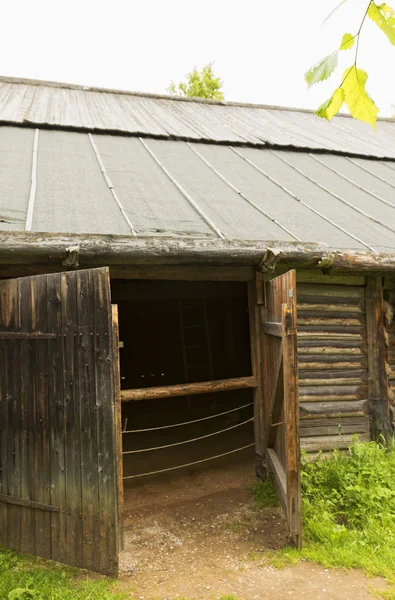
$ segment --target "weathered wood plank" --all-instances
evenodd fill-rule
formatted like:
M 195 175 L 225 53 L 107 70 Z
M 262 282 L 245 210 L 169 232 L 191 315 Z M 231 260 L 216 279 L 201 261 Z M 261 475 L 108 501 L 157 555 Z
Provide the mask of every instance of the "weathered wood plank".
M 91 271 L 93 276 L 92 286 L 94 295 L 95 311 L 94 317 L 95 339 L 95 352 L 97 424 L 98 438 L 100 445 L 98 457 L 98 475 L 100 506 L 100 571 L 116 577 L 118 573 L 119 530 L 118 462 L 118 454 L 115 419 L 114 360 L 111 349 L 113 343 L 112 316 L 109 273 L 108 269 L 95 270 Z
M 287 490 L 287 482 L 286 473 L 276 453 L 273 449 L 269 448 L 267 451 L 267 457 L 268 465 L 269 469 L 273 476 L 274 482 L 275 487 L 282 507 L 284 511 L 286 518 L 288 518 Z
M 312 402 L 310 403 L 300 402 L 299 407 L 300 419 L 330 418 L 364 416 L 368 416 L 368 399 L 353 401 L 346 401 L 342 400 L 331 402 Z
M 286 434 L 286 464 L 288 519 L 292 538 L 297 548 L 301 548 L 302 542 L 301 509 L 300 476 L 300 456 L 298 380 L 296 314 L 296 299 L 293 298 L 294 302 L 289 305 L 282 305 L 282 320 L 284 329 L 283 346 L 284 396 L 284 411 Z
M 331 419 L 327 419 L 319 420 L 321 423 L 316 422 L 308 421 L 301 422 L 300 436 L 301 438 L 308 437 L 321 436 L 344 435 L 366 433 L 370 433 L 370 422 L 368 417 L 364 417 L 353 423 L 347 423 L 345 419 L 341 420 Z
M 170 386 L 156 387 L 125 390 L 121 390 L 121 398 L 122 402 L 147 400 L 148 399 L 154 399 L 202 394 L 219 392 L 240 389 L 257 388 L 257 379 L 253 376 L 249 377 L 242 377 L 220 380 L 187 384 L 181 384 Z
M 74 565 L 83 565 L 82 501 L 81 496 L 82 477 L 81 472 L 81 433 L 77 383 L 78 379 L 78 351 L 76 326 L 77 304 L 77 284 L 76 273 L 61 275 L 62 321 L 63 349 L 63 387 L 66 431 L 65 436 L 65 453 L 67 512 L 66 528 L 67 532 L 67 544 L 62 558 L 69 564 Z
M 68 516 L 66 478 L 66 440 L 67 436 L 65 414 L 66 416 L 66 400 L 64 383 L 63 356 L 64 340 L 63 335 L 58 335 L 54 340 L 50 342 L 48 362 L 48 387 L 50 395 L 49 407 L 49 443 L 51 456 L 50 465 L 50 492 L 51 504 L 59 507 L 59 512 L 55 515 L 51 515 L 51 558 L 56 561 L 64 561 L 65 551 L 67 547 L 67 520 Z M 62 311 L 61 274 L 46 276 L 47 294 L 47 326 L 50 331 L 62 332 Z
M 98 456 L 100 451 L 97 424 L 97 419 L 95 370 L 94 366 L 96 361 L 94 337 L 94 323 L 95 305 L 92 290 L 94 284 L 91 271 L 85 270 L 76 274 L 76 293 L 77 301 L 76 310 L 77 364 L 78 375 L 76 396 L 78 400 L 81 437 L 80 442 L 81 479 L 82 489 L 81 499 L 82 513 L 83 561 L 85 568 L 95 571 L 100 569 L 100 554 L 97 550 L 99 546 L 100 523 L 99 512 L 97 508 L 100 503 L 98 476 Z
M 367 280 L 366 293 L 367 345 L 368 367 L 369 376 L 368 383 L 368 393 L 371 416 L 372 428 L 372 434 L 376 437 L 382 433 L 392 437 L 392 430 L 390 416 L 390 408 L 386 369 L 386 353 L 384 329 L 384 310 L 383 299 L 382 278 L 378 276 L 369 276 Z
M 0 494 L 0 503 L 4 503 L 27 508 L 31 509 L 35 509 L 43 511 L 55 512 L 59 512 L 59 508 L 56 506 L 49 505 L 38 502 L 17 497 L 10 496 L 2 494 Z
M 254 422 L 254 433 L 256 462 L 255 467 L 258 475 L 262 473 L 263 465 L 265 457 L 264 450 L 264 425 L 265 421 L 263 395 L 263 387 L 264 383 L 263 374 L 262 351 L 261 340 L 261 308 L 258 304 L 258 292 L 257 287 L 258 281 L 252 280 L 248 285 L 248 303 L 249 319 L 251 358 L 252 375 L 256 378 L 257 385 L 253 390 Z M 259 284 L 263 286 L 263 282 L 259 279 Z
M 124 521 L 123 517 L 124 503 L 123 461 L 122 434 L 122 416 L 120 390 L 121 390 L 120 364 L 119 341 L 119 332 L 118 305 L 111 305 L 112 339 L 113 372 L 114 392 L 114 416 L 116 432 L 116 448 L 117 453 L 116 464 L 118 479 L 117 483 L 118 487 L 118 510 L 119 532 L 119 551 L 123 549 L 124 541 Z
M 349 448 L 354 440 L 354 435 L 350 434 L 344 434 L 346 435 L 314 436 L 301 439 L 301 449 L 307 452 L 329 451 L 335 449 L 335 448 L 343 450 Z M 360 441 L 370 441 L 370 433 L 362 433 L 357 436 Z

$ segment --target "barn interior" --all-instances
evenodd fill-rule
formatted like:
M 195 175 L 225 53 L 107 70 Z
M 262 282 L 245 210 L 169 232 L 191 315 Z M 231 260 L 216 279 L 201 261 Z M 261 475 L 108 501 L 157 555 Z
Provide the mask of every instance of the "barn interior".
M 112 285 L 112 302 L 118 305 L 119 325 L 121 390 L 147 388 L 226 379 L 251 375 L 249 323 L 246 284 L 230 282 L 186 282 L 131 280 L 113 280 Z M 123 449 L 124 453 L 124 476 L 128 477 L 165 469 L 213 456 L 253 442 L 252 413 L 252 390 L 243 389 L 224 392 L 149 400 L 122 402 Z M 179 445 L 175 444 L 207 435 L 228 428 L 224 433 Z M 127 487 L 138 483 L 141 477 L 125 480 Z M 163 446 L 170 448 L 140 452 L 136 451 Z M 179 424 L 196 421 L 187 425 Z
M 121 390 L 147 388 L 251 376 L 251 360 L 247 289 L 246 284 L 235 282 L 196 282 L 129 280 L 112 280 L 112 303 L 118 304 Z M 216 471 L 223 481 L 231 481 L 234 464 L 245 464 L 250 474 L 254 475 L 253 423 L 252 388 L 229 391 L 195 395 L 122 402 L 124 498 L 125 511 L 140 504 L 143 497 L 145 506 L 161 496 L 161 481 L 165 490 L 171 481 L 178 490 L 188 487 L 192 497 L 194 476 L 204 477 L 204 488 L 209 495 L 211 480 L 215 488 Z M 224 454 L 221 458 L 206 460 Z

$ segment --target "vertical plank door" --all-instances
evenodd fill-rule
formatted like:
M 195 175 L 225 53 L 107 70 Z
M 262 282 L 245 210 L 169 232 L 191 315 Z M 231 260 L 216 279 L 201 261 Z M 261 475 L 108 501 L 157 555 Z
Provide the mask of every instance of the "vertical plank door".
M 264 284 L 264 302 L 262 327 L 263 371 L 263 438 L 262 442 L 268 471 L 272 473 L 276 489 L 289 525 L 290 534 L 297 547 L 301 547 L 301 507 L 298 384 L 296 312 L 296 271 L 292 270 Z
M 113 576 L 118 574 L 118 553 L 121 542 L 120 514 L 121 500 L 119 433 L 120 419 L 116 316 L 110 301 L 109 270 L 101 268 L 0 281 L 0 544 L 24 552 Z

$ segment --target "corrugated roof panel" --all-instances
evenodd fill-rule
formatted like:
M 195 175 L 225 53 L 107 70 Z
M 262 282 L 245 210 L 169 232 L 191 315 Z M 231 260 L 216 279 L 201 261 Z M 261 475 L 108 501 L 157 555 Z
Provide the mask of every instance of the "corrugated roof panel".
M 289 236 L 270 220 L 264 217 L 214 174 L 184 142 L 170 142 L 155 140 L 150 140 L 148 144 L 172 175 L 183 187 L 222 232 L 227 238 L 252 239 L 266 239 L 289 240 Z
M 190 205 L 181 193 L 151 157 L 139 139 L 111 136 L 98 136 L 94 138 L 109 177 L 120 200 L 136 230 L 137 234 L 148 235 L 205 236 L 216 237 L 209 227 Z
M 355 207 L 355 211 L 362 211 L 377 221 L 381 223 L 384 228 L 392 227 L 395 237 L 395 206 L 391 207 L 382 202 L 370 194 L 362 190 L 352 183 L 339 176 L 333 171 L 327 168 L 321 161 L 320 155 L 316 159 L 305 153 L 283 153 L 288 161 L 314 182 L 334 195 L 342 199 L 345 204 Z
M 297 153 L 269 150 L 269 160 L 273 169 L 277 168 L 282 170 L 282 177 L 289 181 L 289 187 L 301 197 L 306 199 L 312 207 L 318 210 L 325 216 L 343 228 L 367 247 L 372 247 L 376 249 L 379 246 L 384 245 L 389 246 L 395 242 L 395 234 L 386 230 L 380 225 L 376 224 L 335 198 L 327 192 L 321 189 L 308 180 L 301 174 L 296 171 L 283 161 L 293 164 Z M 281 167 L 278 163 L 276 166 L 276 161 L 281 162 Z
M 116 203 L 104 179 L 92 148 L 87 134 L 42 130 L 40 134 L 38 152 L 37 191 L 33 220 L 33 230 L 42 232 L 130 234 L 131 232 Z
M 339 177 L 343 177 L 352 181 L 356 187 L 361 187 L 372 193 L 377 195 L 393 205 L 395 209 L 395 188 L 388 182 L 384 182 L 355 164 L 354 159 L 349 159 L 335 155 L 321 153 L 312 155 L 318 160 L 337 173 Z M 365 161 L 370 164 L 374 161 Z
M 241 148 L 236 148 L 237 154 L 228 147 L 196 144 L 196 149 L 221 173 L 237 188 L 252 201 L 277 221 L 293 235 L 288 235 L 288 240 L 295 239 L 305 241 L 333 235 L 339 244 L 349 244 L 350 239 L 300 203 L 275 183 L 266 177 L 255 168 L 240 157 L 241 154 L 257 164 L 260 163 L 265 171 L 264 157 L 268 153 L 262 154 L 262 150 Z
M 34 137 L 34 130 L 4 127 L 0 129 L 0 230 L 24 230 L 25 228 L 31 184 L 31 175 Z

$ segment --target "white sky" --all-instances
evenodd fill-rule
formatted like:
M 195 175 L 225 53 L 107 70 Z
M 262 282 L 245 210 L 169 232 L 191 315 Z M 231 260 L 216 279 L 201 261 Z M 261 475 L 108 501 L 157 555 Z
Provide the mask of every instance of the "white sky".
M 61 2 L 54 0 L 10 0 L 1 6 L 2 25 L 0 39 L 1 75 L 43 79 L 164 94 L 171 79 L 179 81 L 195 65 L 199 67 L 213 60 L 215 70 L 224 80 L 225 99 L 288 106 L 315 108 L 329 96 L 340 80 L 343 69 L 353 62 L 352 51 L 342 53 L 342 63 L 333 82 L 321 84 L 309 92 L 302 76 L 310 65 L 336 48 L 345 32 L 355 33 L 368 0 L 350 0 L 320 29 L 321 22 L 340 0 L 200 0 L 193 2 L 186 0 L 68 0 Z M 367 20 L 360 45 L 359 66 L 369 72 L 368 90 L 380 108 L 380 116 L 391 115 L 395 97 L 395 49 L 373 23 Z

